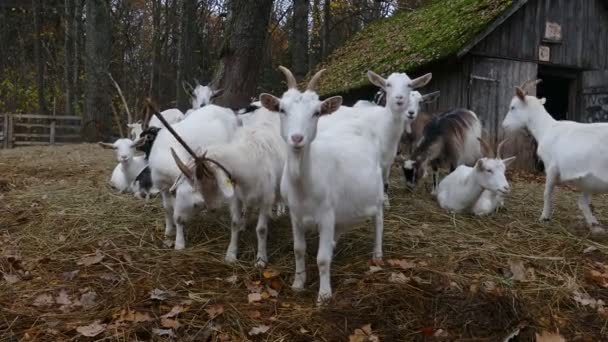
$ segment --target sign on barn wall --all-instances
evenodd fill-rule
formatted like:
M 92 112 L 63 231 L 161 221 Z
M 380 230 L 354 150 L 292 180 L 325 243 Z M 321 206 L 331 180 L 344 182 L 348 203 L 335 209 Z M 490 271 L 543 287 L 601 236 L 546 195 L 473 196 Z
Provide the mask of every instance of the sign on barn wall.
M 550 62 L 550 48 L 551 47 L 542 45 L 540 46 L 539 47 L 539 60 L 545 62 Z
M 546 22 L 545 33 L 543 38 L 545 38 L 543 40 L 550 42 L 558 43 L 562 41 L 562 32 L 561 27 L 558 23 L 550 22 Z
M 586 122 L 608 122 L 608 70 L 602 71 L 592 71 L 584 72 L 582 78 L 583 82 L 582 97 L 583 114 L 579 121 Z

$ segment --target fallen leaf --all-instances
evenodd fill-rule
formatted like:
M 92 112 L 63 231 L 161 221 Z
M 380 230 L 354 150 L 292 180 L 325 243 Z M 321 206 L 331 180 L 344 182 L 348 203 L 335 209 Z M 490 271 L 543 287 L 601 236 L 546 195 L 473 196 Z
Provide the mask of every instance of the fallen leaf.
M 277 277 L 280 275 L 280 272 L 277 270 L 271 268 L 267 268 L 263 273 L 263 277 L 267 279 L 269 279 Z
M 583 251 L 584 254 L 587 254 L 597 250 L 598 249 L 594 246 L 590 246 L 586 248 Z
M 225 278 L 224 281 L 231 284 L 236 284 L 238 280 L 238 276 L 236 275 L 232 275 L 232 276 Z
M 257 319 L 261 318 L 261 314 L 260 311 L 254 310 L 252 311 L 248 311 L 247 314 L 251 319 Z
M 247 284 L 247 288 L 250 293 L 261 293 L 263 288 L 260 281 L 255 281 Z
M 260 293 L 251 293 L 248 295 L 248 299 L 249 303 L 251 303 L 258 302 L 262 300 L 262 297 Z
M 388 280 L 389 282 L 399 284 L 405 284 L 409 282 L 410 280 L 410 278 L 406 277 L 403 273 L 399 272 L 392 272 L 389 277 Z
M 13 274 L 9 274 L 5 273 L 3 276 L 3 279 L 9 284 L 14 284 L 20 281 L 20 280 L 19 276 Z
M 161 316 L 163 318 L 171 318 L 175 317 L 181 313 L 187 310 L 184 306 L 180 305 L 177 305 L 173 307 L 170 312 L 166 314 Z
M 349 342 L 380 342 L 379 338 L 375 335 L 373 333 L 371 326 L 371 324 L 368 324 L 361 327 L 362 328 L 355 329 L 354 334 L 349 336 Z
M 387 261 L 388 265 L 392 266 L 393 267 L 398 267 L 404 270 L 406 270 L 411 269 L 416 267 L 416 263 L 407 260 L 401 259 L 388 259 Z
M 266 300 L 266 299 L 270 298 L 270 294 L 266 291 L 265 291 L 260 294 L 262 298 L 262 299 Z
M 181 325 L 178 321 L 177 319 L 167 318 L 161 318 L 161 326 L 165 328 L 169 328 L 176 329 L 180 327 Z
M 113 274 L 106 273 L 99 275 L 99 277 L 100 279 L 112 282 L 117 282 L 121 280 L 121 278 Z
M 155 334 L 159 336 L 164 336 L 171 337 L 175 338 L 176 336 L 172 329 L 163 329 L 153 328 L 152 331 Z
M 516 259 L 510 259 L 508 262 L 510 270 L 511 271 L 513 275 L 513 279 L 517 281 L 526 281 L 527 277 L 526 276 L 526 270 L 522 260 Z
M 566 341 L 564 337 L 563 337 L 558 333 L 553 333 L 545 331 L 541 331 L 543 332 L 539 335 L 538 333 L 535 333 L 536 337 L 536 342 L 564 342 Z
M 174 293 L 171 291 L 166 291 L 155 288 L 154 290 L 150 291 L 150 299 L 162 301 L 174 296 Z
M 299 332 L 303 334 L 307 334 L 311 331 L 306 330 L 305 328 L 301 327 L 299 331 L 301 331 Z
M 64 280 L 65 281 L 71 281 L 77 276 L 80 271 L 78 270 L 73 270 L 75 271 L 67 272 L 62 273 L 62 277 Z
M 154 321 L 154 317 L 153 319 L 148 313 L 144 313 L 133 311 L 129 309 L 123 309 L 119 314 L 115 314 L 114 317 L 115 318 L 117 322 L 143 322 Z
M 78 265 L 89 266 L 99 263 L 104 259 L 104 255 L 100 252 L 102 251 L 97 250 L 95 254 L 96 255 L 82 257 L 77 263 Z
M 447 332 L 446 331 L 442 329 L 439 329 L 435 331 L 433 335 L 435 337 L 447 337 L 449 336 Z
M 42 294 L 35 298 L 33 305 L 37 307 L 46 307 L 51 306 L 55 304 L 55 302 L 53 298 L 50 294 Z
M 95 301 L 97 296 L 96 292 L 92 291 L 90 291 L 81 295 L 79 302 L 82 307 L 86 309 L 90 308 L 96 305 Z
M 250 330 L 248 334 L 251 336 L 253 336 L 265 333 L 270 329 L 270 326 L 264 325 L 258 325 L 260 326 L 254 327 Z
M 372 274 L 378 272 L 382 270 L 382 267 L 378 266 L 370 266 L 369 270 L 365 273 L 368 274 Z
M 582 293 L 576 290 L 573 293 L 573 299 L 580 304 L 584 306 L 590 306 L 590 307 L 595 309 L 604 307 L 605 304 L 603 300 L 596 300 L 586 293 Z
M 224 310 L 224 306 L 220 304 L 215 304 L 217 305 L 211 305 L 204 310 L 209 314 L 210 319 L 213 319 L 222 314 L 223 314 Z
M 98 335 L 102 333 L 106 330 L 107 325 L 105 324 L 100 324 L 101 320 L 97 320 L 92 323 L 86 326 L 81 326 L 76 328 L 76 331 L 82 335 L 88 337 L 93 337 Z
M 267 291 L 270 296 L 274 298 L 277 298 L 279 294 L 278 291 L 275 290 L 271 288 L 267 288 Z
M 71 305 L 72 303 L 66 290 L 64 289 L 62 289 L 59 294 L 55 299 L 55 302 L 60 305 Z

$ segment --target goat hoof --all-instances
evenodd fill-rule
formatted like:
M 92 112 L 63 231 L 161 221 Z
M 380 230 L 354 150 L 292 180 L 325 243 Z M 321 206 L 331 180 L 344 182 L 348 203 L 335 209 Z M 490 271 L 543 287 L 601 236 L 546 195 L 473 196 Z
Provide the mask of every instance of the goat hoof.
M 229 254 L 231 255 L 226 255 L 224 261 L 229 264 L 233 264 L 237 262 L 237 259 L 236 255 L 235 255 Z
M 384 263 L 382 253 L 378 254 L 379 253 L 374 253 L 373 258 L 372 256 L 371 264 L 376 266 L 380 266 L 384 265 Z
M 305 281 L 302 279 L 300 279 L 296 278 L 293 282 L 291 287 L 294 292 L 300 292 L 304 291 L 304 285 Z
M 176 242 L 175 245 L 175 250 L 181 250 L 185 249 L 185 243 L 183 242 Z
M 329 291 L 327 291 L 319 292 L 317 300 L 317 306 L 322 306 L 328 304 L 332 297 L 332 293 L 330 289 Z
M 265 268 L 267 264 L 267 261 L 264 259 L 260 258 L 259 257 L 255 263 L 255 267 L 258 268 Z
M 163 242 L 163 246 L 165 246 L 167 248 L 173 248 L 175 244 L 174 240 L 172 239 L 165 239 Z

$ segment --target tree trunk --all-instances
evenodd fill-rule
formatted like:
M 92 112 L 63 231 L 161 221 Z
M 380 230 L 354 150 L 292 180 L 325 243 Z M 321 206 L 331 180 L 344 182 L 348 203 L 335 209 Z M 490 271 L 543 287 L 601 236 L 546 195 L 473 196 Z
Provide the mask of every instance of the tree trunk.
M 322 51 L 322 41 L 321 37 L 322 27 L 321 7 L 320 0 L 313 0 L 312 9 L 312 28 L 310 34 L 311 36 L 310 41 L 309 64 L 309 70 L 311 70 L 321 61 Z
M 82 97 L 82 83 L 79 76 L 82 61 L 81 58 L 81 51 L 84 50 L 85 42 L 84 34 L 82 34 L 83 30 L 83 14 L 84 0 L 75 0 L 74 6 L 75 6 L 73 21 L 74 35 L 73 63 L 72 77 L 74 105 L 78 108 Z
M 195 25 L 196 5 L 196 0 L 181 0 L 179 49 L 178 56 L 177 81 L 176 87 L 177 95 L 177 104 L 179 109 L 184 111 L 190 108 L 190 98 L 184 91 L 182 87 L 182 81 L 186 81 L 190 83 L 195 76 L 194 74 L 195 70 L 193 61 L 194 59 L 194 43 L 196 27 Z
M 250 97 L 256 95 L 264 47 L 273 0 L 260 0 L 256 1 L 244 0 L 230 0 L 230 14 L 225 41 L 221 50 L 221 64 L 215 78 L 214 87 L 224 89 L 224 94 L 215 102 L 220 105 L 233 108 L 245 107 L 250 101 Z
M 293 11 L 292 46 L 292 69 L 296 78 L 301 81 L 306 75 L 308 71 L 308 24 L 309 0 L 294 0 Z
M 323 10 L 323 19 L 322 42 L 322 60 L 326 59 L 330 52 L 330 33 L 331 11 L 331 0 L 325 0 Z
M 108 139 L 111 135 L 112 117 L 110 94 L 111 87 L 108 75 L 111 57 L 111 33 L 110 6 L 107 0 L 86 0 L 86 80 L 86 118 L 83 133 L 86 141 L 96 141 Z
M 154 29 L 152 45 L 152 64 L 150 82 L 150 86 L 148 96 L 154 100 L 158 101 L 160 96 L 159 83 L 160 75 L 161 53 L 161 0 L 153 0 L 152 5 L 153 29 Z
M 44 95 L 44 61 L 42 58 L 42 52 L 41 50 L 42 41 L 41 12 L 41 5 L 40 0 L 33 0 L 34 28 L 36 36 L 34 42 L 34 52 L 37 68 L 37 84 L 38 106 L 38 114 L 45 114 L 47 113 Z
M 75 35 L 74 31 L 75 1 L 73 0 L 65 0 L 64 25 L 65 30 L 64 45 L 64 71 L 65 93 L 65 114 L 70 116 L 74 115 L 74 108 L 73 77 L 75 61 L 73 60 L 74 56 L 74 47 L 75 49 L 74 41 Z

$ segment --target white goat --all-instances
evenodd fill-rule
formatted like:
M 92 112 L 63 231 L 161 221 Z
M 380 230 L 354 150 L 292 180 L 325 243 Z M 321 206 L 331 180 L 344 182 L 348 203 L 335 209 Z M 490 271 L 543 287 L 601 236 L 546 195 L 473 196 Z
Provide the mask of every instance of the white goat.
M 135 156 L 135 150 L 137 145 L 143 141 L 134 142 L 132 139 L 122 138 L 117 140 L 112 144 L 100 142 L 98 143 L 101 147 L 114 150 L 118 161 L 119 162 L 113 171 L 110 181 L 110 185 L 119 191 L 120 193 L 132 191 L 132 184 L 136 177 L 142 169 L 146 167 L 146 161 L 144 156 Z
M 127 125 L 129 129 L 129 134 L 131 138 L 135 140 L 139 139 L 141 134 L 147 127 L 165 128 L 157 117 L 153 117 L 149 119 L 145 117 L 143 125 L 141 122 L 133 123 Z M 185 115 L 177 108 L 173 108 L 162 111 L 161 114 L 169 124 L 173 124 L 178 122 L 184 119 Z
M 302 290 L 306 280 L 305 259 L 306 249 L 305 230 L 307 226 L 316 225 L 319 232 L 319 246 L 317 257 L 320 279 L 318 298 L 319 304 L 331 298 L 330 270 L 334 246 L 340 235 L 355 224 L 373 216 L 375 224 L 374 259 L 382 259 L 383 211 L 383 192 L 378 139 L 367 130 L 346 120 L 341 124 L 323 130 L 317 129 L 318 118 L 332 113 L 339 109 L 343 99 L 339 96 L 320 101 L 314 89 L 323 70 L 316 73 L 303 93 L 298 90 L 295 78 L 289 69 L 278 67 L 286 76 L 288 88 L 281 99 L 266 93 L 260 95 L 261 104 L 270 111 L 281 113 L 281 134 L 288 146 L 287 158 L 281 181 L 281 194 L 289 207 L 293 233 L 296 270 L 292 289 Z
M 510 188 L 509 184 L 505 176 L 506 166 L 516 158 L 512 157 L 505 159 L 501 159 L 501 149 L 505 141 L 499 144 L 497 158 L 482 158 L 477 161 L 474 167 L 470 167 L 465 165 L 461 165 L 443 179 L 439 184 L 437 188 L 437 199 L 441 208 L 456 212 L 461 212 L 470 211 L 477 215 L 485 215 L 494 212 L 497 208 L 503 204 L 504 196 L 509 192 Z M 487 146 L 481 139 L 479 139 L 483 144 Z
M 512 99 L 509 110 L 502 124 L 505 130 L 527 129 L 534 137 L 538 143 L 537 154 L 543 162 L 545 167 L 546 180 L 544 194 L 544 205 L 540 220 L 547 221 L 551 218 L 551 198 L 555 185 L 560 182 L 570 183 L 578 188 L 582 193 L 578 201 L 578 205 L 592 233 L 605 233 L 605 229 L 600 226 L 590 207 L 592 194 L 608 192 L 608 127 L 608 123 L 581 123 L 570 121 L 557 121 L 546 111 L 544 104 L 546 100 L 527 95 L 525 90 L 530 81 L 520 87 L 516 87 L 516 96 Z
M 280 196 L 279 189 L 280 181 L 286 157 L 286 148 L 280 134 L 280 119 L 278 113 L 270 113 L 263 107 L 252 113 L 248 124 L 238 129 L 233 140 L 226 144 L 211 145 L 202 156 L 194 156 L 194 165 L 185 165 L 178 156 L 174 155 L 175 161 L 192 187 L 201 193 L 208 208 L 216 208 L 226 202 L 230 202 L 231 221 L 231 240 L 224 259 L 228 262 L 237 261 L 239 232 L 245 229 L 245 221 L 242 215 L 243 206 L 249 209 L 258 208 L 259 212 L 256 230 L 258 242 L 258 251 L 255 265 L 262 268 L 268 263 L 267 248 L 268 219 L 271 215 L 273 206 L 279 201 Z M 178 230 L 177 235 L 184 234 Z
M 356 115 L 364 127 L 372 130 L 373 135 L 380 137 L 381 165 L 383 173 L 384 193 L 384 205 L 389 208 L 388 187 L 391 167 L 395 159 L 404 128 L 408 119 L 406 113 L 408 106 L 411 90 L 425 86 L 431 80 L 432 74 L 427 74 L 413 80 L 405 73 L 393 73 L 386 80 L 372 71 L 368 71 L 368 77 L 371 82 L 382 89 L 386 94 L 386 107 L 373 106 L 365 104 L 354 107 L 354 114 L 349 111 L 340 111 L 334 115 L 320 120 L 320 129 L 331 126 L 339 125 L 345 120 L 349 120 Z
M 193 87 L 189 84 L 185 82 L 183 84 L 184 90 L 190 95 L 192 108 L 188 110 L 185 114 L 186 116 L 198 109 L 207 105 L 211 104 L 213 99 L 219 96 L 223 93 L 223 89 L 213 90 L 209 85 L 203 86 L 195 79 L 196 85 L 197 86 Z
M 165 211 L 165 235 L 170 236 L 174 233 L 176 222 L 179 231 L 183 233 L 183 226 L 190 218 L 194 209 L 203 205 L 203 197 L 190 186 L 188 182 L 182 182 L 175 187 L 173 186 L 181 172 L 172 157 L 171 148 L 181 160 L 188 160 L 188 153 L 166 128 L 159 130 L 151 148 L 149 158 L 149 164 L 152 182 L 160 191 Z M 232 110 L 214 105 L 208 105 L 197 110 L 183 120 L 170 126 L 184 139 L 185 143 L 196 151 L 200 151 L 214 144 L 225 144 L 231 140 L 237 127 L 237 120 Z M 175 249 L 183 249 L 186 242 L 176 240 Z

